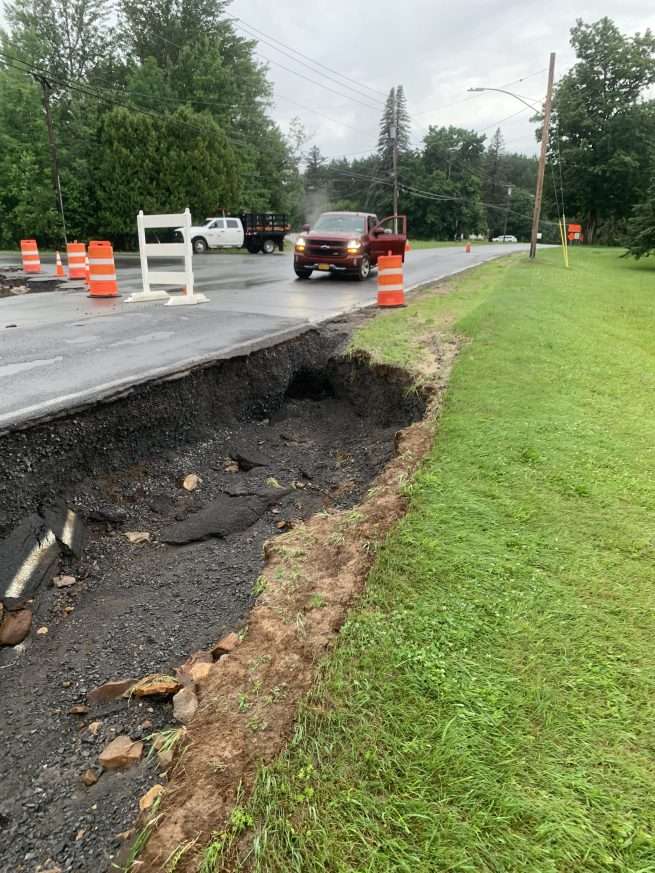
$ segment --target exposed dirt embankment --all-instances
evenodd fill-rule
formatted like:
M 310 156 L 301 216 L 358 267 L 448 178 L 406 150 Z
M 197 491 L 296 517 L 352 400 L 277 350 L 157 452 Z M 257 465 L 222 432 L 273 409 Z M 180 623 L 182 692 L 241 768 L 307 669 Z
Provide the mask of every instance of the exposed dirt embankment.
M 222 871 L 242 868 L 235 859 L 249 855 L 248 835 L 243 836 L 243 822 L 234 820 L 233 810 L 248 796 L 260 766 L 276 758 L 290 737 L 300 700 L 309 690 L 322 657 L 334 641 L 352 603 L 361 592 L 377 548 L 406 510 L 405 485 L 431 447 L 443 396 L 457 348 L 457 342 L 444 343 L 435 339 L 431 370 L 432 382 L 424 389 L 429 401 L 424 419 L 397 433 L 394 443 L 394 455 L 356 506 L 319 513 L 265 546 L 266 562 L 258 587 L 261 594 L 249 617 L 241 642 L 214 666 L 199 687 L 200 708 L 180 749 L 169 783 L 160 799 L 156 815 L 142 817 L 139 838 L 147 844 L 138 854 L 140 873 L 162 871 Z M 349 372 L 359 386 L 370 384 L 371 371 L 362 359 Z M 409 378 L 398 370 L 394 378 Z M 384 382 L 369 390 L 370 397 Z
M 165 818 L 151 850 L 155 859 L 176 834 L 185 832 L 209 791 L 215 794 L 216 823 L 233 798 L 232 778 L 250 780 L 258 757 L 273 755 L 287 734 L 299 696 L 308 686 L 316 658 L 339 628 L 347 605 L 361 586 L 374 542 L 403 511 L 399 488 L 429 442 L 429 427 L 396 440 L 397 431 L 423 415 L 428 396 L 412 390 L 406 373 L 340 355 L 350 327 L 342 323 L 266 350 L 157 385 L 146 386 L 121 399 L 70 417 L 0 436 L 0 536 L 7 537 L 26 515 L 55 502 L 70 509 L 86 526 L 86 542 L 77 552 L 62 550 L 53 584 L 43 583 L 21 610 L 31 612 L 32 628 L 22 644 L 0 646 L 0 729 L 2 737 L 0 820 L 5 838 L 0 870 L 32 873 L 47 862 L 64 873 L 107 870 L 119 851 L 130 843 L 140 796 L 155 783 L 168 784 L 169 762 L 150 751 L 150 736 L 180 726 L 169 694 L 99 698 L 90 692 L 110 679 L 131 682 L 152 674 L 170 679 L 193 652 L 207 652 L 226 631 L 249 628 L 233 654 L 201 669 L 209 685 L 199 682 L 200 710 L 189 726 L 194 739 L 184 756 L 197 783 L 173 781 L 180 809 Z M 217 742 L 234 751 L 218 762 L 211 778 L 199 775 L 207 761 L 186 755 Z M 123 764 L 116 770 L 105 749 L 117 737 L 127 741 Z M 391 460 L 398 444 L 402 450 L 376 487 L 378 498 L 366 497 L 371 482 Z M 254 597 L 265 589 L 264 600 L 248 618 Z M 197 826 L 203 833 L 215 825 L 206 816 Z M 347 514 L 362 499 L 362 513 Z

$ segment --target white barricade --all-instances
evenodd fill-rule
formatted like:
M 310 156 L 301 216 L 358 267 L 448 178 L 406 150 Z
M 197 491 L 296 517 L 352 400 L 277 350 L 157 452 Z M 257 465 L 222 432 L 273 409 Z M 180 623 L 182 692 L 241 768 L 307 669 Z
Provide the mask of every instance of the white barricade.
M 191 223 L 191 215 L 188 207 L 182 214 L 144 215 L 143 210 L 139 211 L 137 218 L 139 246 L 143 284 L 144 291 L 136 293 L 127 298 L 125 302 L 144 302 L 160 300 L 167 300 L 166 305 L 192 305 L 209 301 L 205 294 L 194 294 L 194 281 L 192 265 L 192 249 L 190 233 Z M 146 243 L 145 230 L 151 228 L 174 228 L 182 226 L 183 243 Z M 184 257 L 184 271 L 149 270 L 148 257 Z M 172 285 L 181 284 L 184 288 L 184 294 L 172 297 L 164 290 L 151 290 L 151 285 Z

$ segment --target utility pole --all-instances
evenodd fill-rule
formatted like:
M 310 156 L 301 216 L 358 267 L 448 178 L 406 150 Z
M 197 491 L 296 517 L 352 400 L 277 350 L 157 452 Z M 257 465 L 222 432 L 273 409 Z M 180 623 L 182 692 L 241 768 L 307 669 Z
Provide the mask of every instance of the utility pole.
M 508 184 L 507 189 L 507 205 L 505 215 L 504 227 L 503 236 L 507 235 L 507 230 L 509 214 L 511 202 L 512 192 L 512 186 Z
M 545 168 L 549 136 L 549 128 L 551 112 L 556 53 L 550 53 L 550 59 L 548 81 L 548 85 L 545 104 L 537 182 L 535 197 L 530 249 L 529 257 L 535 259 L 540 221 Z
M 57 147 L 51 113 L 50 104 L 50 84 L 44 76 L 35 75 L 35 79 L 40 83 L 43 93 L 43 102 L 46 120 L 51 158 L 52 176 L 53 189 L 57 200 L 57 206 L 61 215 L 63 235 L 64 242 L 67 246 L 67 233 L 63 200 L 59 170 Z
M 391 134 L 393 145 L 392 153 L 393 159 L 393 213 L 396 217 L 398 213 L 399 197 L 398 174 L 398 107 L 397 88 L 395 88 L 393 94 L 394 94 L 393 111 L 393 125 L 391 129 Z M 394 217 L 394 232 L 397 232 L 397 219 Z

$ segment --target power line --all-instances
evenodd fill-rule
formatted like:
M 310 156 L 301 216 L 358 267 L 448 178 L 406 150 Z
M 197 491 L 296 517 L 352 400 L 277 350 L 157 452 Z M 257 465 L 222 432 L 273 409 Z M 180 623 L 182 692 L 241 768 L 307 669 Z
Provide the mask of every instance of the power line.
M 418 117 L 458 105 L 472 100 L 479 99 L 480 94 L 475 94 L 475 95 L 457 100 L 450 103 L 435 107 L 420 113 L 414 113 L 414 117 Z M 543 68 L 539 70 L 518 79 L 505 83 L 498 87 L 505 88 L 512 86 L 510 85 L 518 84 L 536 76 L 546 71 L 547 68 Z
M 342 92 L 336 90 L 322 83 L 284 65 L 278 61 L 272 59 L 258 51 L 255 53 L 266 62 L 275 64 L 284 70 L 326 90 L 331 93 L 344 99 L 347 99 L 377 113 L 381 107 L 370 104 Z
M 331 118 L 320 111 L 306 106 L 285 95 L 279 94 L 274 99 L 282 99 L 325 118 L 333 123 L 338 124 L 358 132 L 362 132 L 361 130 L 350 125 L 342 121 L 337 121 Z M 327 86 L 324 86 L 293 70 L 289 71 L 313 83 L 325 88 L 329 91 L 347 99 L 358 101 L 347 95 L 335 91 Z M 183 46 L 174 42 L 161 34 L 155 34 L 156 38 L 182 51 Z M 289 69 L 259 53 L 255 53 L 265 61 L 276 63 L 284 69 Z M 363 104 L 370 108 L 375 108 L 367 104 Z M 380 110 L 375 107 L 377 113 Z
M 40 70 L 27 63 L 0 50 L 0 57 L 4 58 L 5 64 L 22 73 L 40 77 L 44 77 L 62 87 L 69 90 L 97 100 L 102 101 L 160 120 L 162 116 L 161 112 L 157 112 L 134 105 L 98 92 L 89 86 L 53 75 L 46 71 Z M 207 131 L 191 123 L 177 117 L 173 117 L 176 122 L 201 134 L 206 134 Z M 231 144 L 242 147 L 248 143 L 238 141 L 229 135 L 220 127 L 221 132 Z M 16 62 L 22 65 L 16 67 Z
M 290 50 L 296 54 L 310 61 L 317 66 L 335 74 L 359 87 L 364 87 L 386 99 L 387 94 L 364 83 L 360 83 L 336 70 L 304 54 L 298 50 L 289 46 L 276 38 L 264 32 L 252 25 L 247 23 L 241 18 L 236 18 L 240 22 L 251 30 L 264 36 Z
M 310 70 L 314 73 L 322 76 L 344 88 L 348 88 L 366 99 L 374 101 L 382 107 L 382 103 L 377 97 L 373 97 L 362 90 L 360 83 L 312 59 L 300 52 L 271 37 L 264 38 L 266 34 L 254 27 L 245 23 L 242 19 L 235 19 L 242 22 L 237 27 L 259 42 L 263 42 L 271 48 Z M 345 80 L 345 84 L 327 73 L 322 73 L 318 67 L 328 70 Z M 293 55 L 298 55 L 302 58 L 306 58 L 310 64 Z M 273 43 L 276 42 L 285 48 L 280 48 Z
M 466 198 L 456 195 L 448 195 L 427 191 L 409 186 L 401 183 L 401 189 L 409 194 L 423 199 L 427 199 L 439 202 L 451 201 L 465 203 L 471 202 Z M 333 169 L 332 172 L 340 175 L 377 183 L 389 187 L 393 187 L 393 183 L 382 180 L 375 177 Z M 506 207 L 481 201 L 477 201 L 478 205 L 491 209 L 506 211 Z M 510 213 L 530 221 L 531 216 L 513 210 L 509 210 Z M 541 223 L 556 226 L 556 223 L 541 218 Z
M 318 115 L 324 118 L 334 124 L 342 126 L 354 131 L 355 132 L 364 133 L 363 129 L 355 127 L 341 120 L 337 120 L 320 111 L 299 102 L 282 94 L 277 93 L 274 99 L 274 103 L 277 99 L 282 99 L 300 108 Z

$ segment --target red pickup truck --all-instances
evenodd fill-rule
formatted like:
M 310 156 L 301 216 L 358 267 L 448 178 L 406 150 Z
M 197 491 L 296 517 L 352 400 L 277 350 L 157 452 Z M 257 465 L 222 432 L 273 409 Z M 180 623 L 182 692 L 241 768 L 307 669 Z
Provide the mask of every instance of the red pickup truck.
M 406 216 L 391 216 L 380 221 L 374 214 L 355 212 L 326 212 L 321 215 L 311 230 L 307 224 L 295 245 L 294 262 L 295 272 L 299 279 L 308 279 L 314 270 L 351 275 L 361 281 L 367 280 L 380 255 L 392 254 L 404 256 L 407 239 L 406 228 Z

